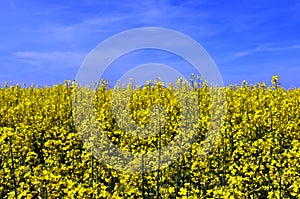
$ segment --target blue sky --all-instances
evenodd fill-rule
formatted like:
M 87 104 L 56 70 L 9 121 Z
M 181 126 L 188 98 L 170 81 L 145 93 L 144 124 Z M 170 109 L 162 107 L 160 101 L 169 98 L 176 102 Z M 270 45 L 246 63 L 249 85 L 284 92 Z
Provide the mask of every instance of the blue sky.
M 172 0 L 139 0 L 135 1 L 123 0 L 110 1 L 94 0 L 67 0 L 63 1 L 53 0 L 1 0 L 0 5 L 0 25 L 1 29 L 0 46 L 0 83 L 8 82 L 12 84 L 20 83 L 46 85 L 51 85 L 62 82 L 66 79 L 75 79 L 78 70 L 85 58 L 99 43 L 113 35 L 132 28 L 149 27 L 162 27 L 172 29 L 184 33 L 200 43 L 214 60 L 222 76 L 225 85 L 234 84 L 239 84 L 244 80 L 253 83 L 264 81 L 269 84 L 273 74 L 278 74 L 284 87 L 288 88 L 300 86 L 299 76 L 300 72 L 300 0 L 247 0 L 233 1 L 217 0 L 213 1 L 207 0 L 178 1 Z M 136 56 L 139 64 L 151 62 L 164 62 L 162 54 L 144 52 Z M 114 81 L 120 77 L 121 66 L 117 69 L 111 69 L 107 77 Z M 124 65 L 124 71 L 128 70 L 130 61 L 135 60 L 131 57 L 118 62 Z M 187 75 L 190 70 L 185 70 Z

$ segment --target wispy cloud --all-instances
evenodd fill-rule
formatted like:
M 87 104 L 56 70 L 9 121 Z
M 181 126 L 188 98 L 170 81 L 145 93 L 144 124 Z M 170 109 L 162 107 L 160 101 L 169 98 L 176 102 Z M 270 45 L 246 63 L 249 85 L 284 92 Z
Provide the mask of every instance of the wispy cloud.
M 76 43 L 81 39 L 86 41 L 92 38 L 94 39 L 98 37 L 98 40 L 104 39 L 112 34 L 132 28 L 150 26 L 158 26 L 170 28 L 189 33 L 190 32 L 197 32 L 198 37 L 212 36 L 219 32 L 220 32 L 220 27 L 208 22 L 207 19 L 208 16 L 204 10 L 192 8 L 186 6 L 173 5 L 170 1 L 139 1 L 137 2 L 129 2 L 122 7 L 118 12 L 113 11 L 109 14 L 103 14 L 100 16 L 91 16 L 82 18 L 79 22 L 69 24 L 61 23 L 49 24 L 40 28 L 40 32 L 47 37 L 63 42 L 72 42 Z M 96 33 L 97 37 L 94 37 Z
M 258 46 L 257 48 L 249 50 L 239 52 L 235 53 L 235 56 L 238 57 L 246 56 L 261 52 L 279 51 L 284 51 L 291 50 L 300 49 L 300 45 L 291 45 L 293 46 L 279 47 L 274 47 Z
M 25 51 L 21 52 L 17 52 L 13 53 L 13 58 L 14 56 L 16 60 L 21 63 L 31 64 L 33 66 L 37 66 L 37 65 L 46 70 L 55 68 L 60 67 L 58 68 L 65 67 L 79 67 L 81 63 L 84 59 L 87 54 L 88 53 L 78 52 L 40 52 L 28 51 Z

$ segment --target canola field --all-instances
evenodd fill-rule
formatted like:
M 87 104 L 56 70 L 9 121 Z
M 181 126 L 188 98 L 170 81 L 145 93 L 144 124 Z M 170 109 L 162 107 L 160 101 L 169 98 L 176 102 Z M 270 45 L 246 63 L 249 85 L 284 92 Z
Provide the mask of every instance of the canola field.
M 212 88 L 204 81 L 198 78 L 191 78 L 189 92 L 194 94 L 199 113 L 193 126 L 196 135 L 189 140 L 190 146 L 176 160 L 161 168 L 155 164 L 150 172 L 145 170 L 151 166 L 143 161 L 139 163 L 129 162 L 114 162 L 119 166 L 130 169 L 132 165 L 141 164 L 143 169 L 135 172 L 126 172 L 126 169 L 119 170 L 99 159 L 96 152 L 106 153 L 109 157 L 114 158 L 114 151 L 105 151 L 107 143 L 101 143 L 97 136 L 90 139 L 89 130 L 96 127 L 90 118 L 80 116 L 87 110 L 84 106 L 74 107 L 76 100 L 73 95 L 77 85 L 69 81 L 49 87 L 24 86 L 4 84 L 0 86 L 0 199 L 31 198 L 171 198 L 282 198 L 300 198 L 300 88 L 284 89 L 280 85 L 278 76 L 273 76 L 271 87 L 262 82 L 251 86 L 245 81 L 240 85 L 231 85 L 224 88 Z M 182 114 L 189 104 L 184 107 L 180 106 L 181 100 L 176 97 L 176 89 L 183 88 L 179 80 L 176 85 L 163 86 L 161 82 L 146 85 L 140 88 L 134 88 L 129 85 L 124 89 L 118 89 L 124 93 L 112 99 L 115 90 L 109 87 L 105 81 L 100 81 L 94 96 L 94 107 L 97 125 L 107 137 L 111 143 L 132 154 L 146 154 L 166 147 L 182 129 Z M 219 110 L 213 110 L 211 93 L 225 92 L 224 103 Z M 211 139 L 206 139 L 208 131 L 219 122 L 211 120 L 212 113 L 221 115 L 222 125 L 219 131 L 213 133 Z M 118 102 L 126 92 L 130 94 L 130 101 L 126 104 Z M 126 130 L 130 117 L 139 128 Z M 90 89 L 80 89 L 80 96 L 89 96 Z M 150 136 L 138 136 L 144 132 L 142 127 L 149 127 Z M 205 140 L 211 144 L 209 150 L 203 146 Z M 76 122 L 81 123 L 80 128 L 76 128 Z M 161 108 L 153 110 L 154 104 Z M 164 123 L 159 128 L 155 123 Z M 163 162 L 163 153 L 158 159 Z M 182 137 L 182 143 L 188 138 Z M 207 154 L 202 154 L 207 149 Z

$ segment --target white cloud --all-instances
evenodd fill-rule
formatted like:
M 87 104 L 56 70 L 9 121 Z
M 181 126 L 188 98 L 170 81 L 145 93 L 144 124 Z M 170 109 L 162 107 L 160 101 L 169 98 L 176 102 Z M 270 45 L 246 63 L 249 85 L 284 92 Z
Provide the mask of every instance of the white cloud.
M 49 24 L 40 28 L 40 32 L 44 35 L 43 41 L 49 38 L 52 40 L 65 43 L 72 43 L 76 44 L 93 40 L 99 40 L 99 42 L 104 39 L 113 34 L 136 27 L 157 26 L 170 28 L 187 33 L 198 33 L 190 36 L 202 37 L 215 35 L 220 32 L 220 26 L 208 23 L 207 19 L 208 15 L 201 7 L 196 9 L 191 7 L 188 3 L 178 6 L 174 5 L 168 1 L 139 1 L 137 2 L 127 2 L 121 7 L 116 5 L 117 9 L 105 12 L 100 15 L 83 15 L 83 16 L 80 22 L 68 24 L 59 23 L 53 24 Z
M 254 54 L 260 52 L 278 51 L 282 51 L 291 50 L 300 49 L 300 45 L 291 45 L 293 46 L 279 47 L 274 47 L 258 46 L 257 48 L 249 50 L 239 52 L 235 53 L 236 58 L 237 57 L 240 57 Z
M 79 67 L 82 62 L 87 55 L 87 53 L 79 52 L 40 52 L 28 51 L 24 51 L 22 52 L 17 52 L 13 53 L 13 55 L 19 62 L 24 63 L 28 63 L 32 65 L 37 65 L 43 68 L 48 68 L 48 67 L 52 68 L 63 67 Z
M 64 43 L 68 43 L 72 45 L 79 46 L 75 44 L 81 44 L 89 41 L 94 38 L 96 33 L 99 39 L 103 39 L 103 34 L 111 32 L 113 27 L 114 28 L 118 27 L 112 24 L 118 24 L 126 19 L 126 17 L 112 16 L 108 16 L 106 17 L 92 17 L 84 20 L 78 23 L 72 24 L 67 24 L 69 25 L 58 23 L 41 27 L 39 31 L 41 32 L 45 40 L 50 39 L 57 42 Z

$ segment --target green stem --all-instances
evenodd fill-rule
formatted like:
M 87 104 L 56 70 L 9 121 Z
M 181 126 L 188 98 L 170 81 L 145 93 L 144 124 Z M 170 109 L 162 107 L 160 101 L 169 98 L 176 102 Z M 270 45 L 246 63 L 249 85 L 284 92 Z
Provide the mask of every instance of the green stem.
M 14 184 L 15 198 L 17 199 L 17 195 L 16 182 L 15 175 L 14 171 L 15 171 L 14 165 L 14 161 L 12 149 L 12 140 L 10 136 L 10 152 L 12 163 L 12 168 L 11 173 L 13 180 Z

